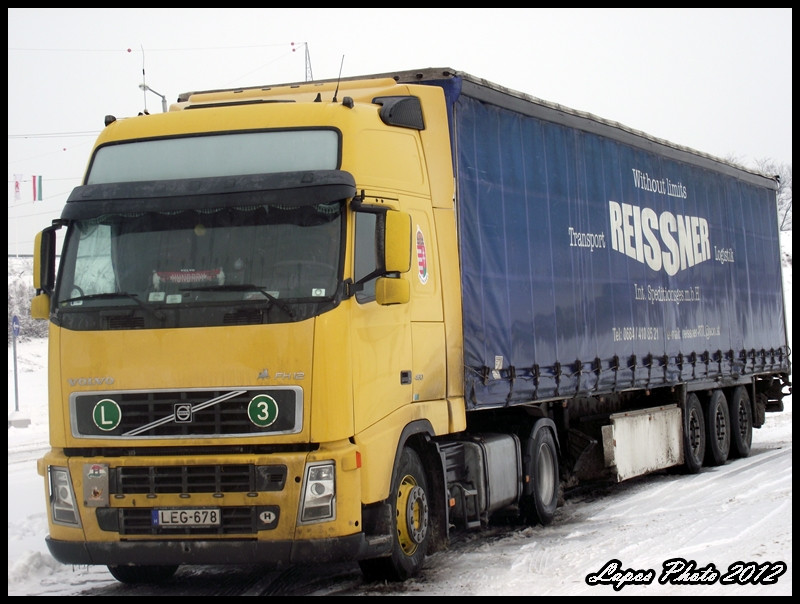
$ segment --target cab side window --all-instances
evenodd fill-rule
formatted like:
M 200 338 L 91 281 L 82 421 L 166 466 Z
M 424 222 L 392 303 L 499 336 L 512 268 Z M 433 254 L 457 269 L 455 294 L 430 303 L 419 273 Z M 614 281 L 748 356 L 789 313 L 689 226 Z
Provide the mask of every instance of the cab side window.
M 354 276 L 357 284 L 363 278 L 376 270 L 378 266 L 376 243 L 376 231 L 377 217 L 376 213 L 358 212 L 355 216 L 355 269 Z M 364 303 L 375 300 L 375 288 L 376 276 L 363 283 L 363 289 L 356 292 L 356 298 L 359 303 Z

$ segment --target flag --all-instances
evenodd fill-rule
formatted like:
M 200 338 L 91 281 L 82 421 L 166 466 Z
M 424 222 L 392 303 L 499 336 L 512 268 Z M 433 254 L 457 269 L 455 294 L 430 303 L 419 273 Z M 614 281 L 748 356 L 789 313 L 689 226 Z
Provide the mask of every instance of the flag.
M 14 174 L 14 197 L 15 201 L 19 201 L 21 198 L 21 191 L 20 184 L 23 177 L 21 174 Z
M 32 183 L 33 201 L 42 201 L 42 175 L 36 176 L 35 174 L 32 178 Z

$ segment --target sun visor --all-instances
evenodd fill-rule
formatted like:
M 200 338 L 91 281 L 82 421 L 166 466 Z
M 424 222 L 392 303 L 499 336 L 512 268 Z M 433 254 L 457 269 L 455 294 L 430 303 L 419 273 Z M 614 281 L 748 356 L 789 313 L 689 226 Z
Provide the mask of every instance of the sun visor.
M 355 180 L 349 172 L 337 170 L 309 171 L 140 182 L 111 183 L 79 186 L 72 191 L 60 218 L 68 220 L 87 219 L 112 213 L 175 210 L 198 210 L 234 206 L 280 204 L 284 206 L 296 207 L 333 202 L 355 196 Z

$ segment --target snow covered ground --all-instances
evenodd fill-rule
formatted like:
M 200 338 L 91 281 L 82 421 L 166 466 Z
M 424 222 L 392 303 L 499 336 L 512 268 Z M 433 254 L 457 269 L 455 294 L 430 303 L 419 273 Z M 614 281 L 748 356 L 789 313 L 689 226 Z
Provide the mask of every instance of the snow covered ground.
M 664 473 L 573 496 L 559 508 L 553 525 L 511 529 L 490 535 L 473 534 L 447 551 L 430 556 L 420 577 L 398 585 L 362 584 L 353 572 L 343 581 L 319 568 L 320 577 L 306 595 L 575 595 L 792 595 L 792 401 L 788 396 L 783 413 L 768 414 L 766 426 L 754 431 L 752 455 L 690 476 Z M 50 556 L 45 544 L 47 529 L 43 480 L 36 472 L 36 460 L 47 448 L 46 373 L 47 362 L 46 339 L 17 342 L 16 355 L 8 348 L 8 418 L 30 420 L 30 425 L 8 429 L 8 595 L 134 595 L 128 587 L 117 583 L 103 566 L 79 567 L 61 565 Z M 205 572 L 200 568 L 180 569 L 173 581 L 159 588 L 160 595 L 209 595 L 208 583 L 184 578 Z M 791 235 L 784 273 L 787 308 L 791 314 Z

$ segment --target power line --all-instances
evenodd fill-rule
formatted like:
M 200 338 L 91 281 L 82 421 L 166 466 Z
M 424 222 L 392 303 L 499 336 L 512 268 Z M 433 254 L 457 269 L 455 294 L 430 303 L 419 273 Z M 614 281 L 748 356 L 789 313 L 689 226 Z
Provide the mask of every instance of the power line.
M 17 134 L 9 134 L 8 139 L 44 138 L 78 137 L 87 137 L 91 136 L 95 137 L 99 135 L 100 130 L 95 130 L 91 131 L 66 132 L 60 133 L 56 132 L 50 133 L 39 133 Z
M 64 177 L 56 178 L 48 177 L 47 180 L 48 182 L 63 181 L 79 181 L 83 177 Z M 26 182 L 24 183 L 30 182 L 29 179 L 24 179 L 19 182 Z M 7 183 L 10 184 L 17 181 L 8 180 Z
M 287 45 L 287 43 L 274 43 L 276 44 L 212 47 L 172 48 L 148 48 L 147 52 L 186 52 L 209 51 L 232 50 L 270 48 Z M 87 49 L 65 48 L 41 48 L 19 47 L 10 47 L 7 51 L 24 52 L 75 52 L 102 53 L 131 52 L 130 48 Z

